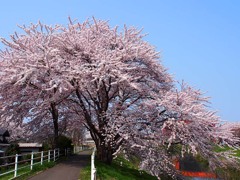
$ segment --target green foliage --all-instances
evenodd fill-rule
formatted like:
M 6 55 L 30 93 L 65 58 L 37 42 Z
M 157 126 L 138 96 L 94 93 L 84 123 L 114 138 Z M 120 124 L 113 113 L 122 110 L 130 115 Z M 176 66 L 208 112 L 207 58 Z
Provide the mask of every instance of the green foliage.
M 65 136 L 61 135 L 58 137 L 58 148 L 63 149 L 68 148 L 72 148 L 72 140 L 69 138 Z
M 11 144 L 7 149 L 5 152 L 5 156 L 12 156 L 14 157 L 10 157 L 3 159 L 0 160 L 0 165 L 3 164 L 7 163 L 11 163 L 15 161 L 15 156 L 13 155 L 20 154 L 20 152 L 19 145 L 17 144 Z M 2 167 L 1 166 L 0 171 L 3 171 L 9 168 L 7 167 Z
M 52 148 L 52 147 L 49 143 L 45 142 L 43 142 L 43 147 L 42 145 L 43 151 L 51 150 Z
M 19 154 L 20 153 L 20 149 L 18 144 L 11 144 L 7 149 L 5 152 L 5 156 L 9 156 Z
M 194 157 L 199 165 L 201 170 L 201 171 L 208 172 L 209 170 L 209 164 L 208 160 L 203 158 L 200 154 L 198 154 L 195 156 Z
M 167 147 L 164 148 L 166 148 L 168 153 L 170 153 L 168 154 L 173 156 L 174 155 L 180 156 L 181 155 L 182 145 L 180 144 L 175 144 L 171 145 L 167 150 Z

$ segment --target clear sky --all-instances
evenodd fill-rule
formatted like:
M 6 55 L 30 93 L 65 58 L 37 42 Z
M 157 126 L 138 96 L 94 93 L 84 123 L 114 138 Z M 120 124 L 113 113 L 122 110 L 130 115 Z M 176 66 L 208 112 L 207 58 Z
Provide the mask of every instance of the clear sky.
M 240 121 L 240 36 L 240 0 L 138 0 L 121 0 L 117 1 L 109 0 L 35 0 L 8 0 L 6 1 L 1 1 L 0 12 L 0 36 L 6 38 L 15 31 L 19 31 L 16 24 L 23 25 L 28 25 L 40 21 L 47 24 L 67 24 L 68 16 L 77 19 L 81 22 L 93 16 L 98 19 L 108 20 L 112 26 L 118 25 L 121 26 L 125 24 L 129 26 L 134 26 L 138 28 L 144 28 L 143 32 L 149 34 L 145 39 L 152 44 L 161 52 L 162 56 L 161 60 L 164 66 L 168 68 L 170 73 L 179 81 L 183 80 L 187 82 L 192 86 L 206 92 L 206 95 L 211 97 L 212 108 L 216 110 L 223 120 L 234 121 Z M 4 48 L 1 44 L 0 48 Z

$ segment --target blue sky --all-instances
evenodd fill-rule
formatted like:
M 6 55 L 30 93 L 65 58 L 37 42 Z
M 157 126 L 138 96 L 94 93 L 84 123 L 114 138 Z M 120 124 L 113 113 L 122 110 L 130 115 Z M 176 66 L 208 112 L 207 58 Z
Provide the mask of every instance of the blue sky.
M 56 1 L 44 0 L 39 1 L 27 0 L 10 0 L 1 2 L 0 19 L 0 36 L 7 38 L 16 31 L 19 31 L 17 24 L 21 25 L 26 24 L 35 23 L 39 20 L 44 23 L 49 24 L 67 24 L 68 16 L 77 19 L 81 22 L 93 16 L 98 19 L 108 20 L 112 26 L 118 25 L 122 26 L 125 24 L 129 26 L 134 26 L 138 28 L 144 28 L 143 32 L 149 34 L 145 39 L 156 47 L 157 50 L 161 52 L 161 60 L 164 66 L 168 68 L 170 73 L 179 81 L 183 80 L 196 88 L 200 88 L 206 95 L 211 97 L 212 108 L 216 110 L 223 120 L 234 121 L 240 121 L 240 69 L 240 1 L 236 0 L 170 0 L 153 0 L 149 1 L 143 0 L 122 0 L 118 1 L 102 0 L 60 0 Z M 1 44 L 0 48 L 4 48 Z

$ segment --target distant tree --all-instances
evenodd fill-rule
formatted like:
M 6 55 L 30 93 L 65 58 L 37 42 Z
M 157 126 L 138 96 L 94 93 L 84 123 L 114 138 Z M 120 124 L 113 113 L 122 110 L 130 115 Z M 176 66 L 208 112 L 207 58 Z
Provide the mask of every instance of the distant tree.
M 214 166 L 237 163 L 234 158 L 212 151 L 213 143 L 219 136 L 233 146 L 238 140 L 231 131 L 222 127 L 220 119 L 211 111 L 206 108 L 207 98 L 203 97 L 201 92 L 183 84 L 180 89 L 175 87 L 173 79 L 159 62 L 159 56 L 154 47 L 143 40 L 143 36 L 137 29 L 124 27 L 123 31 L 119 32 L 117 27 L 111 28 L 106 22 L 93 19 L 93 22 L 87 21 L 82 24 L 70 22 L 67 28 L 57 25 L 53 27 L 39 24 L 21 28 L 27 33 L 21 36 L 17 35 L 11 36 L 12 41 L 2 40 L 9 49 L 1 53 L 0 79 L 1 115 L 3 125 L 13 121 L 17 125 L 24 125 L 30 131 L 29 135 L 54 129 L 55 142 L 58 142 L 59 124 L 69 131 L 84 126 L 89 130 L 97 148 L 97 157 L 102 161 L 110 164 L 120 149 L 137 154 L 141 162 L 141 167 L 157 176 L 162 173 L 166 173 L 176 178 L 176 172 L 167 151 L 173 144 L 182 144 L 182 155 L 186 151 L 197 153 L 210 160 L 210 165 Z
M 10 145 L 5 152 L 5 156 L 9 156 L 19 154 L 20 153 L 20 149 L 18 144 L 10 144 Z
M 66 129 L 66 135 L 69 137 L 71 137 L 72 141 L 73 144 L 77 146 L 81 146 L 83 144 L 86 134 L 85 136 L 86 132 L 86 128 L 83 126 L 79 126 L 79 124 L 76 124 L 74 128 L 72 125 L 70 127 L 72 128 Z
M 72 148 L 72 142 L 71 138 L 70 138 L 66 136 L 60 135 L 58 139 L 58 144 L 60 149 Z
M 13 155 L 20 154 L 20 149 L 18 144 L 17 143 L 14 143 L 10 144 L 10 145 L 5 152 L 5 156 L 12 156 L 5 159 L 2 159 L 3 162 L 1 162 L 2 164 L 5 160 L 6 162 L 4 163 L 13 163 L 15 160 L 15 156 Z

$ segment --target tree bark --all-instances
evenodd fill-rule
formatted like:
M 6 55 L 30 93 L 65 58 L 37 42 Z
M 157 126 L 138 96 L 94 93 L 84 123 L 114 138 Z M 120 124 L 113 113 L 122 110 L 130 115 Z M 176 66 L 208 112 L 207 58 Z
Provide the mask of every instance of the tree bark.
M 98 145 L 97 147 L 96 145 L 97 151 L 97 159 L 98 159 L 103 162 L 110 165 L 112 163 L 113 157 L 113 153 L 114 153 L 112 148 L 110 147 L 106 147 L 103 145 Z
M 97 158 L 101 161 L 107 164 L 111 164 L 113 159 L 113 154 L 115 151 L 114 147 L 113 147 L 109 144 L 105 142 L 105 137 L 101 135 L 104 131 L 104 129 L 107 123 L 107 120 L 105 116 L 108 108 L 109 99 L 108 96 L 108 92 L 106 91 L 106 87 L 104 83 L 103 84 L 101 88 L 102 88 L 100 94 L 98 91 L 97 96 L 97 98 L 92 97 L 91 93 L 88 90 L 87 92 L 90 97 L 90 98 L 96 107 L 95 111 L 98 123 L 98 128 L 96 128 L 92 120 L 91 114 L 88 110 L 85 105 L 84 100 L 87 101 L 78 89 L 76 89 L 76 94 L 79 100 L 79 104 L 82 110 L 83 110 L 83 114 L 85 118 L 86 122 L 87 125 L 93 140 L 94 140 L 96 145 L 97 151 Z M 89 104 L 92 102 L 86 102 Z
M 56 105 L 55 103 L 51 103 L 51 111 L 53 120 L 54 130 L 54 147 L 52 148 L 58 148 L 58 140 L 59 134 L 58 119 L 58 108 L 57 110 Z

